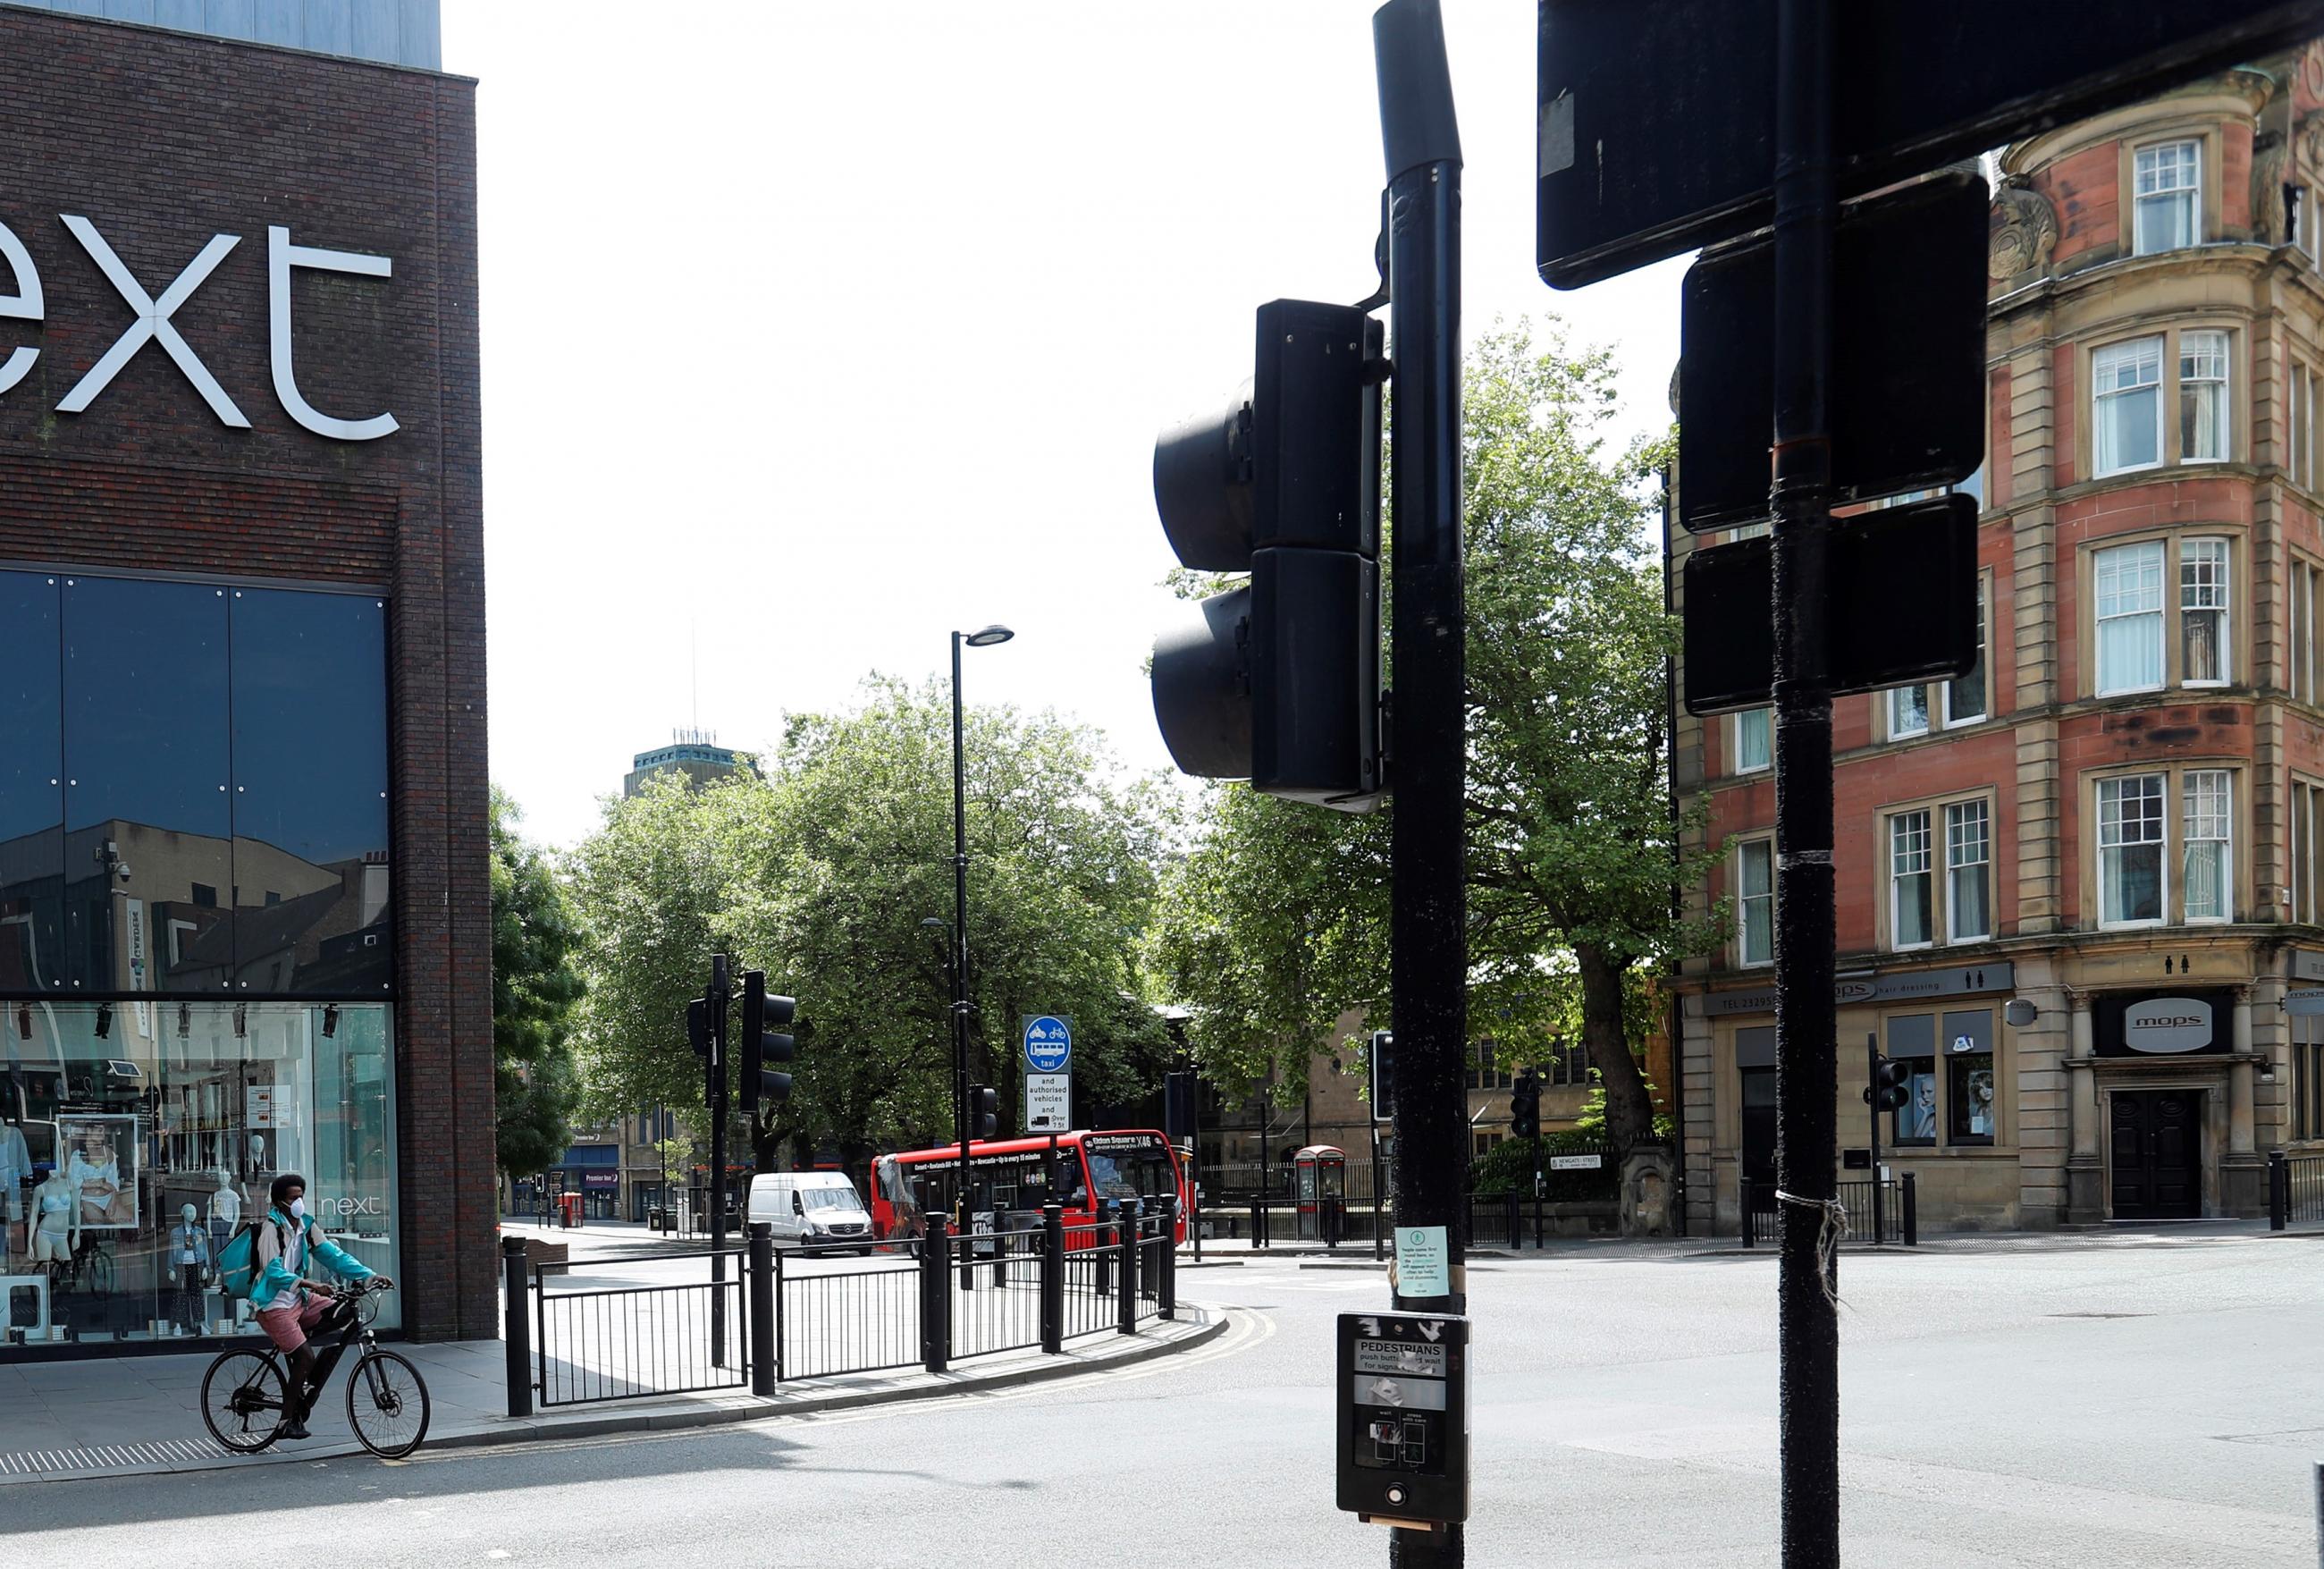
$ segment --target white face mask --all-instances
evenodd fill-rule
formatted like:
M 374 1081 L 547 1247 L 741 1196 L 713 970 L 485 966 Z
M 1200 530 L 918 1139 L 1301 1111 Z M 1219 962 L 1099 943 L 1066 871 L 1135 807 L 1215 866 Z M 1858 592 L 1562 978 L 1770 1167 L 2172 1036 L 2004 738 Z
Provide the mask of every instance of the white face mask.
M 303 1220 L 307 1214 L 303 1196 L 292 1201 L 290 1209 L 290 1215 L 297 1220 Z

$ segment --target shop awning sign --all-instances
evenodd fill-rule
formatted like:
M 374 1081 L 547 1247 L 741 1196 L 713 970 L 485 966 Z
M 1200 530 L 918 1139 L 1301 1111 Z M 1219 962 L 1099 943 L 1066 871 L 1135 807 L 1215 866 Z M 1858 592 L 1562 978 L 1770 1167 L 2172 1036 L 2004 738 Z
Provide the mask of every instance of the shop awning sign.
M 2129 1005 L 2124 1011 L 2123 1043 L 2134 1052 L 2166 1055 L 2204 1050 L 2213 1042 L 2213 1007 L 2208 1001 L 2185 997 L 2160 997 Z

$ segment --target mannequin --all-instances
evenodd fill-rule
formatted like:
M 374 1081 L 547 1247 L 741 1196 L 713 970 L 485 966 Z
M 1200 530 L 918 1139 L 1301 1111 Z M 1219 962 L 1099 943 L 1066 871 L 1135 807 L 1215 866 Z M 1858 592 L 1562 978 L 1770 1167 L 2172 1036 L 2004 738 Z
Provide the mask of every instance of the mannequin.
M 209 1227 L 214 1242 L 221 1246 L 240 1221 L 243 1203 L 240 1193 L 235 1186 L 230 1174 L 223 1167 L 213 1170 L 216 1187 L 208 1202 Z
M 35 1265 L 69 1263 L 81 1233 L 78 1184 L 66 1173 L 54 1172 L 34 1190 L 30 1254 Z
M 171 1230 L 166 1247 L 179 1282 L 173 1314 L 174 1322 L 190 1334 L 199 1334 L 206 1329 L 207 1310 L 202 1288 L 212 1258 L 208 1230 L 200 1223 L 196 1206 L 190 1203 L 181 1205 L 180 1224 Z
M 13 1256 L 13 1232 L 5 1229 L 23 1220 L 23 1186 L 36 1174 L 21 1129 L 11 1123 L 0 1125 L 0 1267 L 5 1266 Z
M 261 1134 L 254 1133 L 249 1137 L 250 1173 L 254 1177 L 267 1170 L 264 1137 Z

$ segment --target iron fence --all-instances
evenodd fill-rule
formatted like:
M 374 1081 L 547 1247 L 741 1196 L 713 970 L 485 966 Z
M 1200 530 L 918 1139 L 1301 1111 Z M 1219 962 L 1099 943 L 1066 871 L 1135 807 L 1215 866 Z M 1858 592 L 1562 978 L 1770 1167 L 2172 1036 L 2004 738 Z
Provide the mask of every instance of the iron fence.
M 920 1266 L 917 1257 L 899 1251 L 881 1251 L 868 1264 L 846 1257 L 857 1249 L 813 1246 L 773 1251 L 776 1379 L 786 1380 L 882 1371 L 913 1365 L 921 1361 Z
M 528 1289 L 532 1309 L 532 1383 L 543 1407 L 639 1398 L 742 1387 L 748 1381 L 750 1342 L 742 1249 L 647 1254 L 651 1263 L 687 1274 L 699 1269 L 705 1278 L 662 1284 L 612 1287 L 591 1286 L 559 1264 L 531 1264 Z
M 1917 1201 L 1915 1176 L 1908 1171 L 1900 1177 L 1884 1178 L 1877 1185 L 1881 1205 L 1877 1236 L 1880 1241 L 1897 1241 L 1907 1246 L 1917 1246 Z M 1744 1183 L 1740 1223 L 1742 1245 L 1749 1249 L 1777 1237 L 1779 1202 L 1774 1182 L 1752 1181 Z M 1868 1242 L 1876 1240 L 1873 1178 L 1841 1180 L 1834 1188 L 1845 1213 L 1849 1240 Z
M 1068 1339 L 1111 1331 L 1134 1334 L 1146 1321 L 1175 1315 L 1176 1214 L 1167 1200 L 1159 1212 L 1067 1228 L 1053 1209 L 1035 1227 L 954 1237 L 936 1216 L 926 1238 L 882 1243 L 871 1258 L 850 1258 L 861 1246 L 778 1249 L 760 1224 L 745 1248 L 607 1255 L 577 1267 L 529 1260 L 521 1239 L 504 1240 L 509 1415 L 549 1407 L 747 1388 L 765 1396 L 784 1380 L 883 1371 L 918 1364 L 940 1371 L 954 1360 L 1037 1348 L 1056 1352 Z M 647 1279 L 609 1283 L 603 1270 L 631 1266 Z
M 2291 1155 L 2278 1150 L 2269 1156 L 2270 1227 L 2281 1232 L 2292 1223 L 2324 1222 L 2324 1154 Z

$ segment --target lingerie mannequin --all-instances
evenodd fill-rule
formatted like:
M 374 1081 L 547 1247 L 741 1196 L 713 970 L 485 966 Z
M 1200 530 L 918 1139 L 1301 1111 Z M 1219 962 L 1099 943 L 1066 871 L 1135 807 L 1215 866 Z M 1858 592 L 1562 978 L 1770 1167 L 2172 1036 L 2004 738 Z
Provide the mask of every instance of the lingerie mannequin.
M 81 1237 L 78 1185 L 65 1173 L 54 1172 L 34 1190 L 30 1249 L 34 1264 L 68 1263 Z
M 0 1273 L 5 1273 L 14 1255 L 13 1232 L 8 1229 L 23 1219 L 23 1185 L 33 1177 L 34 1170 L 23 1132 L 15 1124 L 0 1124 Z

